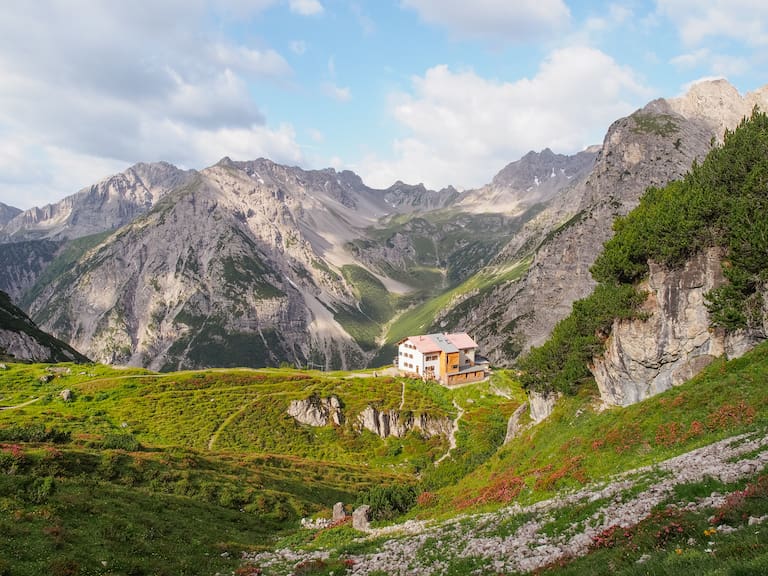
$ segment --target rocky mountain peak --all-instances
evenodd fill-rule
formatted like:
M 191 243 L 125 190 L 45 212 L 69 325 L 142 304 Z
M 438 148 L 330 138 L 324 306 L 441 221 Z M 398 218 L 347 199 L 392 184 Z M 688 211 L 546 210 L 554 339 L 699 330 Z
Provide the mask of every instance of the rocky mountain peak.
M 706 121 L 715 133 L 718 140 L 722 140 L 725 130 L 734 128 L 745 116 L 749 116 L 754 106 L 757 105 L 764 109 L 768 108 L 768 85 L 743 96 L 726 79 L 714 79 L 695 83 L 689 89 L 687 93 L 679 97 L 665 100 L 673 111 L 687 118 L 698 118 Z
M 583 172 L 585 167 L 590 168 L 594 160 L 595 153 L 584 151 L 572 156 L 568 156 L 561 154 L 555 154 L 550 148 L 546 148 L 540 152 L 530 151 L 519 160 L 509 164 L 500 171 L 492 180 L 492 186 L 503 186 L 515 188 L 519 190 L 526 190 L 531 187 L 539 187 L 549 179 L 564 177 L 569 179 Z
M 550 201 L 564 190 L 572 187 L 586 176 L 593 167 L 597 154 L 596 150 L 586 150 L 573 155 L 556 154 L 551 149 L 547 148 L 539 152 L 531 151 L 520 159 L 509 164 L 496 174 L 491 183 L 478 189 L 466 192 L 459 203 L 466 210 L 476 213 L 486 213 L 501 212 L 511 214 L 517 214 L 532 206 Z
M 168 192 L 182 186 L 192 178 L 194 171 L 183 171 L 166 162 L 152 163 L 139 163 L 118 174 L 112 175 L 91 186 L 84 188 L 56 203 L 29 209 L 17 215 L 4 227 L 3 232 L 14 240 L 22 240 L 44 238 L 77 238 L 118 228 L 130 222 L 138 216 L 147 212 Z
M 7 205 L 1 202 L 0 203 L 0 230 L 3 227 L 15 217 L 22 212 L 22 210 L 12 206 Z

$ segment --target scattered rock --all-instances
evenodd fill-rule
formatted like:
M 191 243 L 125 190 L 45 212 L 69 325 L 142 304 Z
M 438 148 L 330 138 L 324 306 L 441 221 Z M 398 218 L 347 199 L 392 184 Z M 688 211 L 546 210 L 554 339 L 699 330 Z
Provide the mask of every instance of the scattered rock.
M 385 541 L 375 552 L 353 556 L 355 576 L 367 576 L 383 572 L 396 576 L 424 575 L 435 576 L 445 572 L 450 561 L 464 557 L 483 559 L 498 572 L 530 572 L 559 561 L 584 555 L 601 533 L 613 526 L 629 528 L 648 516 L 659 504 L 669 500 L 677 484 L 696 482 L 704 478 L 715 478 L 724 483 L 732 483 L 745 476 L 741 472 L 744 462 L 752 463 L 755 471 L 763 469 L 768 463 L 768 435 L 753 438 L 743 435 L 715 443 L 657 464 L 617 476 L 610 483 L 587 487 L 527 506 L 516 504 L 493 513 L 468 515 L 436 525 L 420 521 L 371 529 L 368 520 L 370 510 L 368 506 L 359 507 L 353 514 L 353 527 L 375 537 L 398 534 L 397 538 Z M 548 535 L 542 528 L 556 516 L 555 512 L 603 499 L 605 503 L 586 523 L 576 523 L 564 532 L 555 536 Z M 279 550 L 261 553 L 248 557 L 264 566 L 285 566 L 285 574 L 299 561 L 311 559 L 316 552 Z M 700 511 L 716 509 L 723 505 L 729 494 L 714 494 L 696 500 L 694 509 Z M 499 525 L 521 514 L 531 517 L 514 532 L 504 537 L 499 536 Z M 443 550 L 439 559 L 430 556 L 428 562 L 418 559 L 427 542 Z M 627 494 L 646 478 L 646 473 L 661 474 L 655 482 L 627 498 Z M 723 525 L 717 527 L 720 533 L 732 533 L 736 528 Z M 748 521 L 753 525 L 768 520 L 767 516 Z M 649 557 L 640 557 L 637 563 L 645 563 Z
M 6 364 L 2 363 L 0 363 L 0 370 L 7 370 L 7 368 Z
M 64 402 L 71 402 L 73 398 L 72 393 L 70 389 L 64 389 L 59 394 L 61 398 Z
M 643 554 L 636 562 L 636 564 L 642 564 L 646 562 L 651 559 L 652 556 L 649 554 Z
M 320 530 L 328 527 L 332 524 L 332 520 L 327 518 L 318 518 L 316 519 L 302 518 L 300 522 L 301 527 L 305 529 L 312 530 Z
M 53 374 L 66 375 L 70 375 L 72 372 L 71 368 L 67 367 L 53 366 L 48 366 L 47 371 Z
M 39 381 L 42 383 L 48 383 L 53 380 L 54 376 L 55 375 L 50 374 L 46 374 L 44 375 L 39 377 Z

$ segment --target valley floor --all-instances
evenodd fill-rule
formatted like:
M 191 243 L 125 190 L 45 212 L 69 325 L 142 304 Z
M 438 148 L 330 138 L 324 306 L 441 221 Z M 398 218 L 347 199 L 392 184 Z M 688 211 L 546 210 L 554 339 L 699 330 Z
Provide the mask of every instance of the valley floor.
M 768 464 L 768 432 L 762 432 L 731 437 L 652 466 L 644 467 L 616 476 L 612 481 L 591 486 L 528 506 L 514 505 L 492 513 L 461 516 L 439 525 L 412 520 L 400 525 L 372 530 L 367 539 L 356 547 L 367 551 L 345 555 L 354 575 L 403 575 L 494 574 L 526 573 L 585 555 L 620 530 L 628 540 L 635 526 L 662 510 L 674 517 L 678 513 L 704 513 L 722 508 L 736 492 L 722 489 L 763 472 Z M 271 575 L 293 573 L 297 564 L 327 559 L 333 554 L 329 550 L 304 551 L 282 550 L 244 556 L 245 561 Z M 680 532 L 681 541 L 669 539 L 675 554 L 682 556 L 689 550 L 711 555 L 717 554 L 717 540 L 740 528 L 723 523 L 691 535 L 679 523 L 670 522 L 674 532 Z M 758 535 L 768 516 L 743 518 L 743 523 Z M 695 498 L 685 498 L 683 486 L 694 486 Z M 650 557 L 639 553 L 633 563 L 642 564 Z

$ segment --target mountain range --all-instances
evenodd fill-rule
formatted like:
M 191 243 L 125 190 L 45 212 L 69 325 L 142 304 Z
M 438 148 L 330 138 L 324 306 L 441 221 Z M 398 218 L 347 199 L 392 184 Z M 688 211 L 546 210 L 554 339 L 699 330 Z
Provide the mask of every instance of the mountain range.
M 743 97 L 725 80 L 698 83 L 682 98 L 655 101 L 610 126 L 603 143 L 571 156 L 533 151 L 502 169 L 486 187 L 460 192 L 452 188 L 437 191 L 398 182 L 384 191 L 367 187 L 355 173 L 330 169 L 308 171 L 265 160 L 238 162 L 225 158 L 202 171 L 181 170 L 167 163 L 139 164 L 49 206 L 23 211 L 0 205 L 0 286 L 43 328 L 97 361 L 167 370 L 215 366 L 314 365 L 330 369 L 389 363 L 397 337 L 409 331 L 463 330 L 471 333 L 494 364 L 507 365 L 522 352 L 543 341 L 576 300 L 587 295 L 595 284 L 588 271 L 604 242 L 612 235 L 612 220 L 634 208 L 645 189 L 680 177 L 757 104 L 768 107 L 768 87 Z

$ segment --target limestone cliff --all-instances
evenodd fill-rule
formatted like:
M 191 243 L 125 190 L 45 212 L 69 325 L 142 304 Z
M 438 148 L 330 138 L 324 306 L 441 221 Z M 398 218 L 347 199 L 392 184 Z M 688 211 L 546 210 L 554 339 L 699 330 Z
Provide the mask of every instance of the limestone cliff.
M 374 406 L 367 406 L 358 416 L 358 422 L 361 428 L 368 430 L 384 439 L 390 436 L 403 437 L 412 430 L 418 430 L 427 438 L 438 435 L 450 436 L 454 425 L 448 417 L 435 417 L 428 414 L 414 414 L 410 412 L 402 412 L 398 410 L 387 410 L 381 411 Z
M 338 426 L 342 425 L 345 420 L 341 403 L 338 397 L 332 395 L 326 398 L 322 398 L 313 395 L 304 400 L 295 400 L 291 402 L 286 412 L 300 423 L 315 427 L 319 427 L 326 426 L 332 423 Z
M 705 293 L 725 283 L 721 266 L 722 252 L 717 249 L 711 249 L 692 258 L 680 269 L 668 270 L 651 262 L 649 278 L 638 288 L 648 294 L 639 319 L 615 321 L 603 355 L 594 359 L 592 368 L 602 399 L 606 404 L 624 406 L 638 402 L 688 380 L 718 357 L 734 358 L 740 356 L 754 346 L 762 335 L 741 331 L 727 334 L 723 329 L 712 329 L 705 301 Z
M 616 121 L 609 129 L 592 171 L 584 181 L 553 200 L 561 224 L 547 233 L 536 252 L 527 274 L 519 281 L 498 286 L 476 301 L 468 312 L 454 319 L 454 323 L 473 333 L 493 364 L 506 364 L 533 345 L 540 345 L 545 341 L 555 324 L 569 313 L 573 302 L 588 295 L 595 285 L 589 270 L 604 242 L 612 236 L 612 221 L 619 215 L 625 215 L 636 206 L 642 193 L 650 186 L 662 186 L 686 173 L 694 160 L 702 160 L 710 149 L 711 141 L 722 137 L 722 127 L 732 127 L 758 103 L 768 110 L 768 90 L 764 89 L 743 97 L 725 81 L 697 83 L 686 96 L 673 100 L 656 100 L 629 116 Z M 532 246 L 515 237 L 503 252 L 507 259 L 521 258 Z

